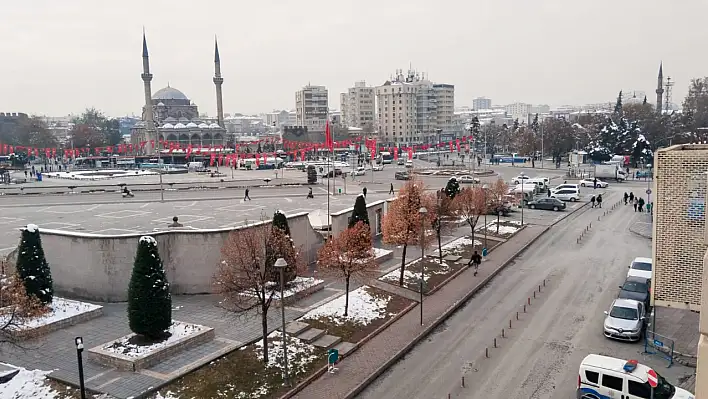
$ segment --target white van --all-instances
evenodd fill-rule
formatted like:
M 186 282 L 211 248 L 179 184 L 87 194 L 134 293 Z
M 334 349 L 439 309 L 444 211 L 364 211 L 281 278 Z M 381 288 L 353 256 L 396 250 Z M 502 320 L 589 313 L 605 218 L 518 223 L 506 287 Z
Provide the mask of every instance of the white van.
M 651 395 L 651 388 L 648 382 L 648 373 L 651 369 L 644 365 L 640 364 L 635 360 L 625 360 L 593 354 L 584 357 L 579 369 L 577 399 L 597 399 L 614 398 L 637 399 L 649 399 Z M 687 391 L 672 385 L 657 373 L 658 385 L 654 390 L 654 398 L 695 399 L 694 395 Z
M 554 192 L 558 191 L 562 189 L 574 189 L 578 191 L 580 191 L 580 186 L 577 184 L 572 184 L 564 183 L 554 187 L 551 191 Z
M 558 190 L 551 193 L 551 198 L 556 198 L 563 201 L 569 201 L 573 202 L 580 201 L 581 198 L 578 190 L 573 188 L 563 188 Z

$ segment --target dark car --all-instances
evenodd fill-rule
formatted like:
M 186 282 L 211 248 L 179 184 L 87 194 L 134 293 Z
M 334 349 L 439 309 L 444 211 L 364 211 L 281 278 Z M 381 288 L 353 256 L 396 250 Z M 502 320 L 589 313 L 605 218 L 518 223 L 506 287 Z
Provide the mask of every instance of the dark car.
M 488 215 L 493 215 L 508 216 L 511 212 L 512 208 L 509 202 L 501 202 L 493 201 L 488 203 L 487 207 Z
M 409 180 L 409 174 L 406 172 L 396 172 L 395 175 L 395 179 L 398 180 Z
M 529 208 L 534 209 L 552 210 L 555 211 L 563 210 L 566 208 L 566 204 L 564 202 L 554 198 L 543 197 L 545 198 L 540 198 L 536 200 L 529 201 L 527 204 Z
M 650 292 L 650 280 L 644 278 L 631 276 L 633 277 L 627 277 L 623 285 L 619 286 L 620 290 L 618 297 L 622 299 L 632 299 L 644 303 L 646 310 L 649 306 Z

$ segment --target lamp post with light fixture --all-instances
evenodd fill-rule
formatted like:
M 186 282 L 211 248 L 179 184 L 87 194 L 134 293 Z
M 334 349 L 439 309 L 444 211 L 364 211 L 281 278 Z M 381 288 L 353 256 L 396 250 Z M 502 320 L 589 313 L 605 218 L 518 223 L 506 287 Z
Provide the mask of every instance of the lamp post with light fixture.
M 288 265 L 286 261 L 282 258 L 278 258 L 274 264 L 274 267 L 279 270 L 280 274 L 280 300 L 282 323 L 283 352 L 284 360 L 284 385 L 289 387 L 288 353 L 287 342 L 286 326 L 285 311 L 284 288 L 284 273 L 285 269 Z
M 76 337 L 75 342 L 77 353 L 78 368 L 79 374 L 80 391 L 81 399 L 86 399 L 84 376 L 83 364 L 82 357 L 82 353 L 84 349 L 83 338 L 81 337 Z
M 425 252 L 424 254 L 425 226 L 425 218 L 428 211 L 424 206 L 419 209 L 419 214 L 421 217 L 421 235 L 420 239 L 421 255 L 421 268 L 419 285 L 420 293 L 420 321 L 421 327 L 423 324 L 423 304 L 424 272 L 424 260 Z

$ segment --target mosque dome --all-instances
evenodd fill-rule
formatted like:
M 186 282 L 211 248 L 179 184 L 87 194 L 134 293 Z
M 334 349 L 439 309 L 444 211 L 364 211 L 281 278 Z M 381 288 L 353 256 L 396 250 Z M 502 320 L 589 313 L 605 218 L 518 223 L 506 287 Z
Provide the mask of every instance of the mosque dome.
M 209 128 L 209 125 L 205 123 L 202 123 L 197 126 L 201 129 L 205 129 Z
M 185 117 L 180 117 L 179 120 L 179 122 L 185 124 L 189 123 L 189 119 Z
M 181 123 L 177 123 L 174 127 L 176 129 L 183 129 L 187 127 L 185 125 Z
M 178 122 L 176 121 L 178 120 L 173 117 L 167 117 L 164 121 L 168 123 L 169 123 Z
M 192 122 L 191 122 L 186 125 L 187 128 L 197 128 L 198 126 L 198 125 Z
M 161 127 L 164 129 L 170 129 L 175 128 L 173 127 L 175 126 L 170 123 L 166 123 Z
M 221 127 L 216 123 L 211 123 L 209 126 L 210 129 L 218 129 Z
M 156 92 L 152 97 L 153 100 L 185 100 L 189 101 L 186 95 L 179 90 L 169 86 L 161 89 Z
M 165 105 L 164 103 L 160 102 L 156 105 L 159 107 L 164 107 Z

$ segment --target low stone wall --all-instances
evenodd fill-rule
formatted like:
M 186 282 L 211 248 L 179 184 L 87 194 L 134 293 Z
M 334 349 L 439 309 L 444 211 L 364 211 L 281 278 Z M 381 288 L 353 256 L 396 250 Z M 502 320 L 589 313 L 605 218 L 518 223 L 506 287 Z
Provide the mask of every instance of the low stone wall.
M 127 300 L 128 287 L 139 237 L 146 234 L 102 235 L 43 229 L 40 227 L 44 252 L 51 268 L 55 291 L 64 296 L 104 302 L 118 302 Z M 205 230 L 171 230 L 149 234 L 157 240 L 158 247 L 173 294 L 200 294 L 212 292 L 213 279 L 221 260 L 221 248 L 230 233 L 244 230 L 250 227 L 270 223 L 266 221 L 238 228 Z M 294 243 L 302 249 L 304 258 L 310 263 L 314 262 L 317 250 L 323 245 L 323 238 L 312 229 L 306 213 L 289 215 L 288 221 Z
M 28 329 L 21 329 L 15 330 L 9 329 L 3 332 L 10 336 L 19 340 L 36 338 L 64 328 L 97 318 L 103 315 L 103 307 L 98 308 L 63 319 L 34 328 Z
M 367 211 L 371 228 L 372 238 L 382 234 L 382 227 L 383 217 L 387 211 L 388 200 L 380 200 L 367 204 Z M 353 206 L 351 207 L 331 214 L 332 232 L 333 236 L 337 235 L 348 227 L 350 217 L 353 211 Z

